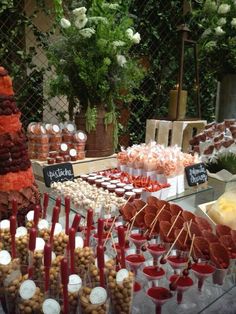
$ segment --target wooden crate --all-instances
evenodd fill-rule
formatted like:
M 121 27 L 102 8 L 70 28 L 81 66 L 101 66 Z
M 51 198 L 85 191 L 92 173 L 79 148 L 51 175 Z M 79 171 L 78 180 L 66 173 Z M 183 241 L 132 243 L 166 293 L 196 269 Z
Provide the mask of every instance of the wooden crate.
M 152 140 L 155 140 L 158 144 L 162 144 L 165 146 L 174 145 L 179 145 L 185 153 L 189 150 L 189 142 L 193 135 L 194 130 L 196 129 L 196 132 L 199 133 L 203 130 L 207 122 L 206 120 L 186 121 L 174 121 L 160 120 L 156 120 L 150 119 L 152 120 L 147 120 L 146 125 L 146 135 L 145 142 L 148 143 Z
M 113 155 L 108 157 L 94 158 L 86 158 L 82 160 L 79 160 L 75 162 L 71 162 L 73 167 L 74 176 L 77 177 L 82 174 L 83 174 L 100 171 L 112 168 L 116 168 L 117 166 L 117 161 L 116 154 Z M 45 185 L 44 181 L 43 172 L 43 168 L 49 166 L 44 162 L 43 162 L 36 160 L 32 160 L 32 166 L 36 181 L 39 187 L 40 191 L 41 192 L 45 192 L 49 190 Z

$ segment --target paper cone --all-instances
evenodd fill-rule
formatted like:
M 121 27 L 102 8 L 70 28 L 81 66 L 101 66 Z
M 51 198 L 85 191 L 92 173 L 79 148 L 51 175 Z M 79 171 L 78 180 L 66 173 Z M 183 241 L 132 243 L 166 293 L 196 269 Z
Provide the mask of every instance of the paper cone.
M 175 228 L 182 229 L 184 223 L 184 219 L 183 218 L 179 216 L 176 221 L 175 224 Z M 175 215 L 171 217 L 171 224 L 173 224 L 177 216 Z
M 219 243 L 219 239 L 218 238 L 215 234 L 206 230 L 203 230 L 202 233 L 203 237 L 206 239 L 209 244 L 212 243 Z
M 147 228 L 149 228 L 151 224 L 155 217 L 155 214 L 150 213 L 146 214 L 146 212 L 144 216 L 144 221 Z
M 134 206 L 129 203 L 127 203 L 122 209 L 124 219 L 127 221 L 129 221 L 133 216 Z
M 196 223 L 192 222 L 190 228 L 190 232 L 192 236 L 195 234 L 195 236 L 202 236 L 202 233 L 200 229 Z
M 191 238 L 190 240 L 189 234 L 187 237 L 187 231 L 185 230 L 183 230 L 178 238 L 177 242 L 176 243 L 176 248 L 182 251 L 188 251 L 190 247 L 191 243 Z M 175 229 L 174 233 L 174 237 L 177 238 L 178 235 L 182 228 L 182 227 L 178 229 Z
M 216 266 L 217 268 L 222 269 L 226 269 L 229 267 L 230 259 L 228 252 L 224 246 L 222 244 L 218 243 L 212 243 L 209 245 L 210 251 L 210 256 L 212 261 Z
M 210 257 L 209 244 L 205 238 L 200 236 L 196 236 L 194 242 L 193 246 L 194 248 L 194 257 L 208 260 Z
M 157 207 L 149 205 L 144 209 L 146 215 L 147 214 L 152 214 L 156 215 L 158 210 Z
M 172 203 L 170 205 L 170 211 L 172 215 L 173 216 L 177 216 L 180 211 L 182 212 L 183 210 L 179 205 Z
M 145 206 L 146 203 L 142 200 L 137 199 L 139 200 L 134 200 L 133 204 L 137 210 L 138 211 Z
M 135 219 L 134 226 L 137 227 L 141 228 L 144 227 L 145 224 L 144 219 L 145 214 L 144 211 L 141 211 L 136 217 Z
M 189 220 L 195 221 L 195 217 L 197 217 L 191 212 L 185 210 L 183 211 L 182 212 L 182 216 L 185 221 L 191 221 Z
M 159 225 L 160 227 L 160 237 L 163 242 L 174 242 L 175 238 L 175 228 L 172 229 L 168 237 L 167 236 L 168 233 L 171 227 L 171 223 L 167 221 L 160 221 Z
M 148 205 L 156 207 L 158 207 L 158 199 L 157 198 L 153 196 L 149 196 L 147 199 L 147 201 Z
M 236 243 L 236 230 L 231 230 L 231 235 L 234 242 Z
M 236 251 L 236 245 L 231 235 L 224 235 L 220 237 L 219 236 L 220 243 L 225 246 L 225 247 L 228 251 L 231 257 L 231 258 L 235 258 L 236 256 L 235 257 Z
M 171 216 L 170 212 L 166 210 L 162 210 L 162 213 L 161 211 L 158 217 L 158 221 L 160 222 L 161 221 L 166 221 L 170 222 L 171 220 Z
M 231 235 L 231 228 L 225 225 L 219 224 L 217 225 L 216 226 L 216 235 L 219 237 L 225 235 Z
M 212 228 L 210 224 L 205 218 L 196 216 L 195 219 L 195 221 L 201 230 L 206 230 L 210 232 L 212 231 Z

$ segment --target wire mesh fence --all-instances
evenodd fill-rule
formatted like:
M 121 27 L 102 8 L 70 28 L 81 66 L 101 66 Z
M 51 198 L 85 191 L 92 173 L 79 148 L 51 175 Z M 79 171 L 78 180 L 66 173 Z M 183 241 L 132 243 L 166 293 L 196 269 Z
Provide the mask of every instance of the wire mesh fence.
M 150 0 L 131 0 L 130 13 L 135 20 L 135 28 L 141 35 L 141 42 L 132 52 L 139 58 L 140 62 L 146 70 L 146 75 L 140 87 L 134 91 L 136 99 L 128 105 L 120 106 L 119 123 L 120 140 L 118 144 L 126 146 L 135 143 L 144 142 L 146 120 L 150 118 L 162 118 L 167 116 L 169 92 L 177 84 L 177 79 L 179 59 L 179 35 L 177 28 L 183 21 L 181 0 L 170 1 L 162 0 L 158 1 Z M 22 121 L 25 127 L 32 121 L 59 121 L 67 111 L 67 101 L 64 97 L 49 100 L 47 93 L 47 83 L 53 73 L 49 71 L 45 48 L 53 32 L 54 14 L 53 1 L 47 1 L 17 0 L 8 8 L 0 7 L 0 55 L 1 65 L 7 68 L 14 81 L 14 88 L 19 106 L 22 112 Z M 187 82 L 193 82 L 193 68 L 191 56 L 185 67 L 186 75 L 190 78 Z

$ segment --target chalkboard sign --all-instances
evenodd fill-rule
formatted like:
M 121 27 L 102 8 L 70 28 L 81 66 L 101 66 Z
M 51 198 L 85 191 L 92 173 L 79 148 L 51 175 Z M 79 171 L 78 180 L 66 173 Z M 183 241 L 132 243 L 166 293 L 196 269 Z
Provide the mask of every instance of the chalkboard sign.
M 204 163 L 199 163 L 194 165 L 186 167 L 185 170 L 187 181 L 189 186 L 194 186 L 206 182 L 208 179 L 206 168 Z
M 53 182 L 62 182 L 72 180 L 74 179 L 74 176 L 72 164 L 68 163 L 60 163 L 62 164 L 58 164 L 44 167 L 43 170 L 43 172 L 45 184 L 48 187 L 50 187 Z

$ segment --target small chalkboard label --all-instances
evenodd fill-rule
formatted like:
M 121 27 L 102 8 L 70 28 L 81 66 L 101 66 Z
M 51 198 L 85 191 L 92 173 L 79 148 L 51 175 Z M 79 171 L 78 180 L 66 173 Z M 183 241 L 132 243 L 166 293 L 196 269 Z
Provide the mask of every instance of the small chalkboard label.
M 199 163 L 194 165 L 186 167 L 185 166 L 185 170 L 187 181 L 189 186 L 194 186 L 200 184 L 205 183 L 208 179 L 206 168 L 204 163 Z
M 72 180 L 74 179 L 74 176 L 72 164 L 68 163 L 62 163 L 54 165 L 43 167 L 43 172 L 45 184 L 48 187 L 50 187 L 53 182 L 62 182 Z

